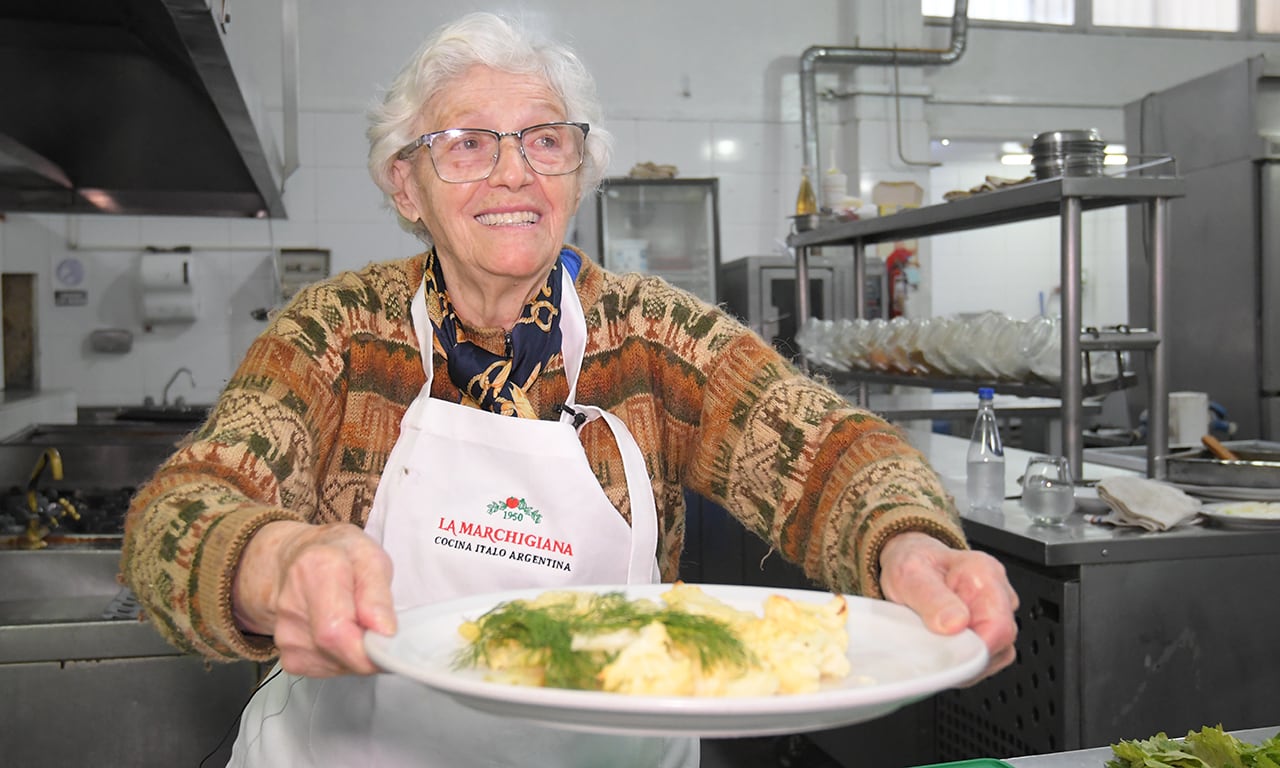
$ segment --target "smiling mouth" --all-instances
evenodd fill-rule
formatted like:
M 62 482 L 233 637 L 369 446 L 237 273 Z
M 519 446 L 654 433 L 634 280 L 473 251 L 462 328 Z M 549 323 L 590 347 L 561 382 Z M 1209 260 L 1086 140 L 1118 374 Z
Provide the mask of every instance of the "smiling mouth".
M 522 211 L 518 212 L 478 214 L 474 219 L 479 223 L 486 226 L 523 226 L 536 224 L 541 218 L 538 214 L 532 211 Z

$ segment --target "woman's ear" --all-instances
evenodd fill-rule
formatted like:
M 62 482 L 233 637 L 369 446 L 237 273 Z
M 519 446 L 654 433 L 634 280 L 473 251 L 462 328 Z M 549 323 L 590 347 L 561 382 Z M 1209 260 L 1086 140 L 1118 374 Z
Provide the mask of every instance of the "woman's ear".
M 412 165 L 409 161 L 397 159 L 393 161 L 390 171 L 391 180 L 396 189 L 392 199 L 400 215 L 409 221 L 418 221 L 422 217 L 414 190 L 415 181 L 412 174 Z

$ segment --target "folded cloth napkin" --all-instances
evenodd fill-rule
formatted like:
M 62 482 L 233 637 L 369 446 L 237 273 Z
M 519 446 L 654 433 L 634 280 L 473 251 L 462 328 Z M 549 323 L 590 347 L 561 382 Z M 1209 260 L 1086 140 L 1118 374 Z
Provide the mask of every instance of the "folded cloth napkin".
M 1194 521 L 1201 508 L 1201 501 L 1188 495 L 1173 485 L 1155 480 L 1133 476 L 1117 476 L 1105 478 L 1097 483 L 1098 497 L 1106 502 L 1110 510 L 1108 514 L 1094 516 L 1091 521 L 1121 526 L 1139 527 L 1150 531 L 1163 531 Z

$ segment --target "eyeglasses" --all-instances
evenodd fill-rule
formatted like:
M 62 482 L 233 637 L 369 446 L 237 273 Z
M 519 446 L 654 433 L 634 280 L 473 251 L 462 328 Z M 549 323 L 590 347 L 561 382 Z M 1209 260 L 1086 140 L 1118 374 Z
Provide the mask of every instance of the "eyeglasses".
M 449 183 L 464 183 L 487 179 L 497 166 L 503 137 L 516 137 L 522 156 L 532 170 L 543 176 L 556 176 L 572 173 L 582 165 L 589 124 L 574 122 L 553 122 L 531 126 L 515 132 L 501 132 L 484 129 L 451 129 L 424 134 L 400 149 L 395 157 L 405 161 L 423 146 L 427 148 L 436 173 L 442 181 Z

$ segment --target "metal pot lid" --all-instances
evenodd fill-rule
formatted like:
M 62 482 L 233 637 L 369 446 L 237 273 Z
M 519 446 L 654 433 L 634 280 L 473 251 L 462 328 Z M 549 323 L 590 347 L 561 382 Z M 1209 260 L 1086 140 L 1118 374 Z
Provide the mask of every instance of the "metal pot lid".
M 1074 143 L 1079 142 L 1089 144 L 1102 143 L 1102 139 L 1097 129 L 1067 129 L 1040 133 L 1035 136 L 1032 143 L 1032 147 Z

